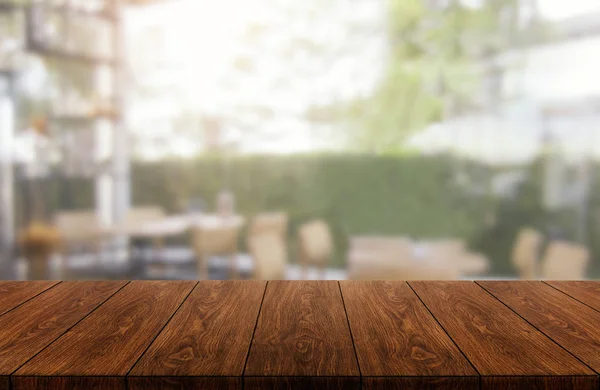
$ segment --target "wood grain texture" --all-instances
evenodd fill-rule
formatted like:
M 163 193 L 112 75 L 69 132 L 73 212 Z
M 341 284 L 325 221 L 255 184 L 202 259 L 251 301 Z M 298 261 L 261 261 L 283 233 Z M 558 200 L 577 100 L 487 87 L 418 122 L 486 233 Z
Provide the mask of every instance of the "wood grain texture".
M 597 372 L 600 372 L 600 312 L 596 311 L 548 285 L 541 282 L 526 281 L 520 282 L 490 281 L 476 282 L 549 337 L 559 344 Z
M 0 317 L 0 377 L 9 375 L 64 333 L 127 283 L 125 282 L 107 281 L 94 283 L 80 282 L 65 282 L 58 285 Z
M 13 390 L 60 390 L 64 389 L 75 390 L 103 390 L 124 388 L 124 378 L 114 377 L 98 377 L 94 378 L 84 377 L 20 377 L 17 379 L 13 379 Z
M 342 383 L 348 383 L 349 387 L 360 375 L 339 288 L 338 281 L 272 281 L 268 283 L 245 370 L 245 376 L 262 376 L 273 377 L 267 383 L 283 383 L 296 377 L 346 377 L 339 379 Z M 260 379 L 250 381 L 255 385 Z
M 17 306 L 59 283 L 58 281 L 31 281 L 27 282 L 17 281 L 0 281 L 0 316 Z
M 227 390 L 242 389 L 242 377 L 181 377 L 128 377 L 128 390 L 189 390 L 195 389 L 218 390 Z
M 487 377 L 484 388 L 496 388 L 501 385 L 520 386 L 525 378 L 533 386 L 547 386 L 559 377 L 583 376 L 581 389 L 597 389 L 597 377 L 594 372 L 579 361 L 489 294 L 474 282 L 458 282 L 408 282 L 432 313 L 482 376 Z
M 92 385 L 101 377 L 116 377 L 125 376 L 193 288 L 197 282 L 132 281 L 100 307 L 16 372 L 12 379 L 14 384 L 19 384 L 20 377 L 35 376 L 58 377 L 55 383 L 52 378 L 48 379 L 52 386 L 67 387 L 61 386 L 60 377 L 79 377 L 85 384 L 88 379 Z M 124 378 L 121 384 L 125 386 Z
M 452 390 L 475 389 L 479 389 L 480 383 L 480 379 L 477 375 L 476 377 L 391 377 L 388 378 L 382 377 L 363 378 L 362 389 L 373 390 Z
M 187 299 L 180 309 L 129 374 L 130 378 L 136 376 L 151 376 L 160 382 L 162 377 L 189 376 L 194 378 L 204 384 L 206 377 L 222 377 L 225 382 L 230 383 L 229 377 L 234 376 L 241 377 L 243 371 L 266 285 L 265 281 L 201 281 Z M 216 384 L 219 378 L 214 378 L 211 383 Z M 191 384 L 192 378 L 185 382 Z
M 600 281 L 547 281 L 546 283 L 560 290 L 574 298 L 595 309 L 596 310 L 600 311 Z
M 436 388 L 457 388 L 462 376 L 465 380 L 460 388 L 479 388 L 478 374 L 406 283 L 397 281 L 376 281 L 366 282 L 344 281 L 340 284 L 364 385 L 374 388 L 382 388 L 381 383 L 391 387 L 404 388 L 408 386 L 414 388 L 428 387 L 429 379 Z M 411 380 L 403 377 L 423 377 L 411 384 Z M 448 387 L 444 387 L 444 380 L 439 377 L 449 377 Z M 398 377 L 398 386 L 393 385 L 392 377 Z M 384 381 L 371 377 L 388 377 Z
M 6 376 L 0 376 L 0 390 L 10 390 L 10 377 Z
M 361 388 L 360 377 L 244 377 L 244 389 L 249 390 L 294 390 L 317 389 L 340 390 L 357 390 Z

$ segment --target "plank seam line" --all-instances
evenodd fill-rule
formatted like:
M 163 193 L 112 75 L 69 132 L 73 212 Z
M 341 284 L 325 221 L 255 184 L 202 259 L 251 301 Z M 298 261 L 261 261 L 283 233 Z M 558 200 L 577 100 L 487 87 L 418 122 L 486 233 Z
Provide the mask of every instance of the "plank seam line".
M 245 388 L 244 380 L 245 374 L 245 372 L 249 358 L 250 353 L 258 323 L 259 318 L 262 311 L 262 308 L 266 294 L 267 289 L 268 287 L 269 281 L 266 281 L 265 287 L 263 293 L 263 294 L 257 315 L 255 325 L 252 334 L 248 349 L 247 355 L 245 360 L 244 367 L 242 373 L 241 379 L 242 385 L 242 390 Z
M 550 284 L 545 281 L 540 281 L 543 283 L 549 286 L 563 294 L 580 303 L 588 307 L 597 312 L 600 312 L 600 310 L 597 309 L 578 299 L 569 294 L 562 290 Z
M 345 301 L 341 287 L 340 281 L 338 280 L 337 282 L 345 314 L 352 343 L 359 372 L 360 388 L 362 388 L 362 379 L 363 377 L 362 372 L 358 358 L 356 347 L 348 316 Z
M 27 364 L 37 356 L 56 342 L 63 336 L 85 319 L 88 317 L 99 308 L 106 302 L 128 285 L 131 281 L 127 281 L 124 285 L 111 294 L 104 300 L 101 302 L 92 310 L 86 315 L 79 320 L 75 322 L 72 326 L 67 329 L 47 345 L 39 351 L 17 368 L 10 374 L 11 382 L 12 384 L 12 379 L 15 372 L 16 372 Z
M 140 360 L 145 354 L 159 336 L 170 322 L 175 315 L 180 309 L 194 290 L 195 290 L 199 283 L 199 281 L 197 281 L 189 292 L 184 298 L 168 319 L 165 323 L 150 342 L 135 362 L 130 368 L 124 376 L 125 382 L 125 388 L 128 389 L 128 378 L 130 373 Z
M 20 307 L 26 303 L 30 301 L 44 293 L 52 289 L 62 283 L 64 281 L 58 281 L 58 282 L 51 286 L 45 289 L 28 299 L 22 302 L 16 306 L 7 311 L 0 315 L 0 317 L 5 315 Z
M 482 376 L 475 366 L 466 355 L 454 340 L 443 326 L 431 311 L 418 294 L 412 287 L 408 281 L 404 281 L 409 287 L 417 297 L 432 317 L 456 347 L 479 376 L 480 388 L 481 386 L 481 380 Z
M 514 310 L 481 285 L 476 281 L 475 282 L 478 286 L 488 294 L 498 301 L 535 329 L 555 344 L 572 356 L 586 367 L 588 368 L 598 376 L 599 373 L 576 356 L 553 339 L 547 334 L 518 313 L 516 310 Z M 574 375 L 577 376 L 587 376 L 583 374 Z

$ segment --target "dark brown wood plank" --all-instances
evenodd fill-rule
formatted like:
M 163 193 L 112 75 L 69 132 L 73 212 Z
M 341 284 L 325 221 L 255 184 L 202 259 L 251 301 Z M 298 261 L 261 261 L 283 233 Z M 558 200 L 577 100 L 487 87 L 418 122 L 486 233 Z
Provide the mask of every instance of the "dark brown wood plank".
M 213 387 L 224 388 L 229 384 L 239 389 L 239 383 L 227 377 L 241 377 L 243 372 L 266 284 L 264 281 L 201 281 L 176 314 L 129 374 L 129 389 L 162 388 L 165 377 L 194 377 L 183 379 L 187 387 L 193 387 L 196 382 L 198 386 L 206 383 L 206 377 L 213 377 L 210 382 Z M 178 378 L 169 378 L 168 383 L 175 383 Z M 218 385 L 221 376 L 224 384 Z M 138 380 L 140 376 L 149 378 Z
M 481 375 L 483 388 L 497 388 L 502 385 L 508 388 L 552 388 L 553 384 L 563 380 L 564 389 L 598 389 L 598 378 L 594 372 L 493 297 L 474 282 L 414 282 L 409 283 L 435 317 Z M 572 377 L 581 377 L 577 383 L 578 387 L 570 387 Z
M 482 281 L 477 283 L 545 334 L 597 372 L 600 372 L 600 312 L 596 311 L 548 285 L 542 282 L 528 281 L 511 282 L 503 281 Z
M 97 377 L 93 378 L 85 377 L 20 377 L 16 379 L 13 377 L 13 390 L 31 390 L 44 389 L 48 390 L 69 389 L 82 389 L 101 390 L 118 389 L 122 385 L 123 379 L 118 377 Z
M 6 378 L 44 348 L 50 344 L 120 289 L 127 282 L 109 281 L 103 282 L 63 282 L 22 305 L 0 317 L 0 376 L 5 376 Z
M 480 383 L 480 378 L 478 377 L 397 377 L 386 378 L 382 377 L 367 378 L 363 378 L 363 382 L 362 389 L 373 390 L 415 390 L 430 389 L 459 390 L 472 388 L 473 389 L 479 389 Z
M 363 386 L 367 388 L 420 388 L 434 386 L 439 389 L 479 389 L 479 375 L 405 282 L 374 281 L 370 282 L 342 281 L 340 285 L 363 379 Z
M 195 389 L 226 390 L 242 388 L 242 380 L 241 376 L 235 377 L 198 377 L 200 378 L 179 376 L 180 377 L 159 377 L 155 378 L 149 377 L 128 377 L 128 390 L 172 390 Z
M 122 377 L 118 380 L 119 386 L 111 387 L 125 389 L 125 375 L 131 368 L 154 339 L 193 288 L 197 282 L 133 281 L 116 294 L 109 300 L 16 372 L 12 377 L 13 385 L 21 389 L 23 377 L 49 377 L 45 380 L 49 387 L 58 389 L 67 388 L 78 388 L 87 389 L 103 377 Z M 77 386 L 69 382 L 65 382 L 61 377 L 78 377 Z
M 600 281 L 546 281 L 546 283 L 580 301 L 596 310 L 600 311 Z
M 561 377 L 522 377 L 516 382 L 513 377 L 482 377 L 481 383 L 482 389 L 507 390 L 541 390 L 590 389 L 590 378 L 587 376 L 563 376 Z
M 31 281 L 27 282 L 19 281 L 0 281 L 0 315 L 4 314 L 17 306 L 59 283 L 58 281 Z
M 360 377 L 355 377 L 244 377 L 244 389 L 249 390 L 277 390 L 290 389 L 294 390 L 317 389 L 339 390 L 356 389 L 360 389 Z
M 354 387 L 360 374 L 338 284 L 336 281 L 272 281 L 268 283 L 244 375 L 248 377 L 267 377 L 264 382 L 265 387 L 280 386 L 286 389 L 290 382 L 302 381 L 304 387 L 333 385 L 348 388 Z M 261 378 L 244 380 L 248 386 L 261 386 Z M 337 377 L 337 379 L 325 380 L 321 377 Z

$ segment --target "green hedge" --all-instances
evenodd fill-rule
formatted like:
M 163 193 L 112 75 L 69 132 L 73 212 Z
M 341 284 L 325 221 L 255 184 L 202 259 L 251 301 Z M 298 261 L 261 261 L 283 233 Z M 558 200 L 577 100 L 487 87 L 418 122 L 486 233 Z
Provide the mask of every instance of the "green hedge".
M 334 265 L 343 267 L 348 236 L 360 234 L 404 235 L 422 238 L 432 238 L 454 236 L 468 239 L 481 229 L 485 213 L 485 200 L 468 198 L 453 183 L 453 171 L 451 161 L 448 157 L 429 158 L 411 157 L 381 157 L 365 155 L 302 155 L 298 156 L 264 156 L 240 157 L 228 161 L 217 158 L 204 158 L 189 162 L 164 162 L 135 166 L 133 177 L 133 204 L 158 204 L 173 212 L 181 209 L 186 199 L 200 196 L 211 205 L 220 189 L 229 188 L 236 194 L 238 212 L 248 216 L 264 211 L 284 209 L 290 216 L 290 235 L 293 240 L 297 226 L 313 218 L 323 218 L 329 223 L 334 235 L 336 250 Z

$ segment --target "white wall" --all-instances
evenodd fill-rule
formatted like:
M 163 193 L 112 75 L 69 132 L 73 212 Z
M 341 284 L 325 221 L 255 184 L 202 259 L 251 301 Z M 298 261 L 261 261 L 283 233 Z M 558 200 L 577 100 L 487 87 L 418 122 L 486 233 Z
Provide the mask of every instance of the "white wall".
M 521 69 L 515 71 L 522 74 L 523 90 L 526 97 L 535 100 L 558 100 L 577 99 L 589 96 L 600 96 L 600 35 L 576 40 L 567 41 L 559 44 L 547 45 L 530 50 L 525 57 L 525 66 Z

